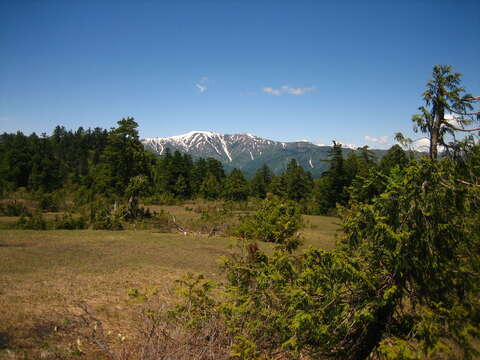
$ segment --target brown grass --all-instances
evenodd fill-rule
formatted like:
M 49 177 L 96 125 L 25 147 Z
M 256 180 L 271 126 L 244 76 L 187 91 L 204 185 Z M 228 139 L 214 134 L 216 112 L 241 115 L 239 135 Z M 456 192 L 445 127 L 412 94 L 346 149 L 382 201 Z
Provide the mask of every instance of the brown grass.
M 80 351 L 90 354 L 90 358 L 99 358 L 99 354 L 81 344 L 77 345 L 76 330 L 83 325 L 78 322 L 79 309 L 77 305 L 82 301 L 104 323 L 106 332 L 127 334 L 132 331 L 135 318 L 135 306 L 129 304 L 127 293 L 129 289 L 155 286 L 159 292 L 159 300 L 167 302 L 171 299 L 175 280 L 190 272 L 196 274 L 201 273 L 214 280 L 222 280 L 222 272 L 217 262 L 219 257 L 234 251 L 235 239 L 222 237 L 194 237 L 150 231 L 124 231 L 62 230 L 50 231 L 0 230 L 0 358 L 23 358 L 25 352 L 27 358 L 69 358 Z M 333 218 L 321 217 L 307 217 L 308 223 L 304 232 L 306 237 L 305 246 L 332 248 L 334 244 L 333 235 L 337 227 Z M 167 207 L 170 212 L 187 218 L 193 214 L 182 207 Z M 270 248 L 271 244 L 262 244 L 262 248 Z

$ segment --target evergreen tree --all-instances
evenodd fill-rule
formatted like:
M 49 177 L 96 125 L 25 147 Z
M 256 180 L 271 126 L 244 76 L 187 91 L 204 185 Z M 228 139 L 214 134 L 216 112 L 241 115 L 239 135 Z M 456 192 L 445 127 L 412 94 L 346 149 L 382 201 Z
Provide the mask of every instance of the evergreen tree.
M 213 174 L 209 174 L 204 180 L 201 185 L 200 189 L 200 193 L 205 199 L 214 200 L 219 198 L 221 193 L 221 185 L 217 179 Z
M 314 185 L 312 193 L 314 205 L 312 210 L 314 214 L 328 214 L 332 207 L 333 200 L 332 195 L 332 189 L 331 178 L 327 176 L 322 177 L 314 181 Z
M 190 194 L 190 188 L 188 183 L 186 179 L 182 174 L 178 178 L 174 188 L 175 195 L 180 198 L 185 199 L 189 198 Z
M 131 178 L 142 174 L 148 176 L 150 175 L 143 146 L 139 139 L 138 133 L 137 129 L 138 125 L 132 117 L 118 121 L 118 127 L 112 130 L 108 137 L 108 142 L 103 155 L 103 161 L 107 164 L 109 180 L 116 193 L 122 196 Z
M 250 194 L 255 197 L 263 199 L 267 196 L 268 191 L 273 178 L 273 174 L 268 166 L 265 163 L 261 168 L 257 170 L 255 175 L 250 183 Z
M 286 194 L 287 198 L 291 200 L 298 201 L 303 200 L 307 198 L 311 192 L 313 185 L 313 180 L 310 173 L 305 171 L 297 162 L 294 158 L 289 163 L 285 172 L 282 176 L 286 187 Z
M 386 174 L 388 174 L 393 168 L 398 166 L 400 169 L 404 169 L 408 165 L 409 161 L 407 155 L 403 149 L 398 145 L 393 145 L 382 158 L 380 162 L 380 170 Z
M 432 79 L 428 81 L 426 90 L 422 95 L 426 106 L 418 107 L 422 114 L 417 114 L 413 115 L 412 120 L 415 125 L 414 130 L 416 133 L 419 129 L 422 133 L 427 133 L 430 144 L 429 154 L 432 159 L 436 159 L 438 155 L 438 146 L 450 147 L 445 138 L 446 134 L 455 137 L 455 131 L 462 130 L 464 126 L 470 124 L 471 119 L 463 115 L 473 108 L 471 104 L 473 98 L 471 94 L 465 94 L 465 89 L 460 86 L 461 78 L 461 74 L 453 71 L 452 65 L 435 65 L 433 69 Z M 454 125 L 445 115 L 450 114 L 457 114 L 455 121 L 459 126 Z
M 174 187 L 176 182 L 173 172 L 173 158 L 170 149 L 166 147 L 164 156 L 159 158 L 156 165 L 155 174 L 155 185 L 157 193 L 169 193 L 173 195 L 174 191 Z
M 357 150 L 360 154 L 361 157 L 365 163 L 370 164 L 374 163 L 375 158 L 375 154 L 370 150 L 368 145 L 365 145 L 365 146 L 357 148 Z
M 207 174 L 207 164 L 205 159 L 203 158 L 199 158 L 194 162 L 193 167 L 191 173 L 191 182 L 192 190 L 193 194 L 197 195 L 200 194 L 200 189 L 203 182 Z
M 227 177 L 225 181 L 224 196 L 227 200 L 239 201 L 243 201 L 247 199 L 248 193 L 248 184 L 244 177 L 242 172 L 235 168 Z
M 329 170 L 322 174 L 321 180 L 316 182 L 314 196 L 318 208 L 321 214 L 326 214 L 331 209 L 335 208 L 336 203 L 346 204 L 347 198 L 345 188 L 347 184 L 347 174 L 344 166 L 344 162 L 341 144 L 334 141 L 334 146 L 329 152 L 330 159 L 328 160 L 330 164 Z M 358 162 L 358 157 L 356 157 L 354 161 Z
M 270 191 L 272 194 L 281 198 L 286 198 L 287 195 L 286 188 L 285 178 L 282 176 L 273 175 L 272 180 L 270 184 Z
M 222 163 L 219 161 L 213 158 L 207 158 L 206 161 L 206 173 L 209 175 L 213 175 L 220 184 L 222 183 L 225 178 L 225 174 Z

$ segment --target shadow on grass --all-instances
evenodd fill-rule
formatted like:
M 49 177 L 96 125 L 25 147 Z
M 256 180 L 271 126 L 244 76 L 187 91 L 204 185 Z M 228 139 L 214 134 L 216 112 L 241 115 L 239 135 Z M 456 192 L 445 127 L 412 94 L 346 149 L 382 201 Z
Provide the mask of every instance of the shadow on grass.
M 20 243 L 10 244 L 0 243 L 0 248 L 2 247 L 6 247 L 19 248 L 26 247 L 30 244 L 24 243 Z
M 7 349 L 9 345 L 10 340 L 9 335 L 5 332 L 0 332 L 0 350 L 5 349 Z

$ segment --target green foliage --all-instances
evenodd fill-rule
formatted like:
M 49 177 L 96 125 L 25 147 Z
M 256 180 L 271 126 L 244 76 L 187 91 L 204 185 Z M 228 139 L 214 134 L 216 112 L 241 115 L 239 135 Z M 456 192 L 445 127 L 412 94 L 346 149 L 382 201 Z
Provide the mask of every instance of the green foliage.
M 238 201 L 245 201 L 248 196 L 248 185 L 241 171 L 235 168 L 227 177 L 225 181 L 224 192 L 224 196 L 227 200 Z
M 270 185 L 273 178 L 273 174 L 268 166 L 265 164 L 259 169 L 258 169 L 254 177 L 250 183 L 250 194 L 254 197 L 264 199 L 269 191 Z
M 345 187 L 347 184 L 347 171 L 345 170 L 341 144 L 334 142 L 334 146 L 330 151 L 330 158 L 329 160 L 330 166 L 329 170 L 324 173 L 322 177 L 315 182 L 313 194 L 316 203 L 317 213 L 322 214 L 327 214 L 332 209 L 336 208 L 336 203 L 345 204 L 346 202 Z
M 207 177 L 204 180 L 201 185 L 200 190 L 200 194 L 206 199 L 213 200 L 219 198 L 221 193 L 221 186 L 218 180 L 215 176 L 211 174 Z
M 60 216 L 61 217 L 56 216 L 54 221 L 53 224 L 53 229 L 76 230 L 83 229 L 87 228 L 87 223 L 86 219 L 82 216 L 78 216 L 76 217 L 74 216 L 70 213 L 65 213 Z
M 393 145 L 382 158 L 379 167 L 382 172 L 388 175 L 393 168 L 398 167 L 399 169 L 403 169 L 408 166 L 409 160 L 404 150 L 398 145 Z
M 60 206 L 58 197 L 54 194 L 50 193 L 41 193 L 38 197 L 39 204 L 38 205 L 41 210 L 51 212 L 57 212 L 60 210 Z
M 385 176 L 379 173 L 379 168 L 375 160 L 374 153 L 366 146 L 359 148 L 355 151 L 350 151 L 344 160 L 341 144 L 334 142 L 334 146 L 330 153 L 330 168 L 318 179 L 314 182 L 312 201 L 308 205 L 310 213 L 317 214 L 327 214 L 332 215 L 336 214 L 337 206 L 343 206 L 347 205 L 349 201 L 368 201 L 379 195 L 385 188 Z M 392 161 L 399 160 L 398 166 L 405 167 L 406 163 L 402 162 L 401 156 L 405 155 L 402 149 L 398 147 L 393 147 L 387 155 L 386 160 L 382 164 L 384 172 L 389 172 Z
M 70 199 L 78 207 L 88 204 L 96 199 L 99 195 L 114 200 L 127 200 L 132 198 L 132 182 L 141 179 L 142 185 L 137 187 L 138 193 L 133 195 L 133 199 L 146 198 L 148 203 L 172 204 L 178 201 L 202 197 L 209 200 L 222 199 L 236 201 L 245 201 L 249 195 L 260 198 L 265 198 L 269 192 L 288 199 L 305 203 L 310 196 L 313 183 L 312 176 L 292 159 L 281 176 L 274 176 L 266 165 L 259 169 L 254 179 L 250 182 L 246 180 L 242 172 L 237 169 L 226 176 L 221 162 L 212 158 L 193 160 L 191 156 L 177 151 L 173 153 L 167 147 L 162 156 L 157 156 L 145 150 L 138 137 L 138 125 L 133 118 L 125 118 L 117 122 L 117 126 L 109 131 L 98 128 L 86 130 L 80 127 L 77 131 L 69 131 L 57 125 L 51 136 L 33 134 L 27 137 L 21 133 L 0 135 L 0 196 L 24 186 L 30 192 L 34 191 L 42 202 L 41 207 L 45 211 L 72 210 Z M 60 190 L 69 197 L 66 207 L 64 196 L 58 196 Z
M 94 230 L 122 230 L 123 228 L 121 211 L 118 208 L 112 207 L 111 203 L 105 200 L 98 199 L 90 204 L 90 222 Z
M 293 202 L 275 197 L 270 197 L 262 202 L 259 208 L 253 215 L 245 217 L 242 223 L 239 227 L 238 232 L 243 238 L 279 243 L 284 243 L 291 239 L 303 224 L 299 208 Z
M 178 303 L 171 312 L 171 316 L 185 324 L 188 327 L 197 327 L 202 326 L 206 323 L 217 317 L 217 307 L 218 303 L 212 295 L 212 291 L 218 284 L 204 279 L 203 275 L 193 276 L 195 275 L 189 273 L 181 279 L 176 281 L 177 285 L 177 294 L 181 297 L 182 302 Z
M 16 227 L 20 229 L 37 230 L 47 230 L 47 223 L 40 212 L 38 211 L 37 211 L 32 214 L 26 216 L 22 215 L 16 224 Z
M 132 117 L 118 121 L 118 127 L 114 129 L 109 133 L 104 153 L 102 155 L 102 160 L 106 166 L 106 171 L 105 175 L 109 183 L 114 189 L 116 194 L 123 196 L 130 181 L 134 177 L 138 175 L 149 175 L 148 159 L 145 151 L 141 142 L 140 142 L 137 129 L 138 125 Z
M 313 180 L 310 173 L 305 171 L 297 162 L 294 158 L 289 163 L 286 171 L 281 175 L 284 179 L 285 188 L 286 194 L 287 199 L 295 201 L 300 201 L 306 199 L 310 195 L 313 184 Z
M 378 196 L 385 191 L 388 180 L 388 176 L 381 172 L 377 170 L 372 168 L 367 174 L 363 176 L 359 174 L 352 180 L 351 184 L 347 189 L 350 203 L 360 202 L 363 203 L 370 202 Z M 400 171 L 398 167 L 394 167 L 392 171 Z
M 144 199 L 144 203 L 147 204 L 168 205 L 175 205 L 182 202 L 178 199 L 172 194 L 167 192 L 168 193 L 157 193 L 151 196 L 145 197 Z
M 457 164 L 448 159 L 438 162 L 424 160 L 414 163 L 404 171 L 396 170 L 383 180 L 384 192 L 364 202 L 354 201 L 351 207 L 342 209 L 343 234 L 338 249 L 331 251 L 309 249 L 297 254 L 289 246 L 277 248 L 270 257 L 254 243 L 245 244 L 242 254 L 234 254 L 224 260 L 228 283 L 218 304 L 208 303 L 203 311 L 202 299 L 195 303 L 200 307 L 194 311 L 201 320 L 212 315 L 223 322 L 231 340 L 231 355 L 241 359 L 271 358 L 278 356 L 285 358 L 308 356 L 313 358 L 368 359 L 374 352 L 386 359 L 415 359 L 453 357 L 471 359 L 480 355 L 475 347 L 480 337 L 480 284 L 477 279 L 480 269 L 480 196 L 479 187 L 467 184 L 478 184 L 480 177 L 478 152 L 467 158 L 465 164 Z M 246 222 L 245 234 L 262 235 L 270 229 L 270 213 L 285 214 L 280 199 L 266 201 L 259 211 Z M 462 173 L 462 182 L 457 181 Z
M 408 168 L 404 176 L 399 172 L 393 174 L 387 186 L 386 192 L 369 204 L 357 205 L 344 213 L 345 251 L 367 259 L 368 266 L 378 272 L 377 278 L 380 283 L 387 281 L 397 287 L 398 298 L 392 305 L 395 310 L 385 322 L 386 327 L 397 323 L 410 324 L 405 329 L 400 328 L 390 333 L 385 330 L 384 336 L 389 335 L 396 339 L 408 341 L 413 350 L 416 341 L 422 346 L 422 357 L 431 352 L 442 352 L 457 344 L 468 358 L 475 352 L 472 346 L 472 337 L 478 336 L 478 325 L 474 325 L 479 315 L 478 284 L 479 256 L 471 249 L 478 249 L 479 243 L 478 207 L 480 198 L 471 189 L 456 182 L 455 164 L 446 159 L 440 163 L 423 161 Z M 413 310 L 404 305 L 413 305 Z
M 467 111 L 472 109 L 471 101 L 472 95 L 465 93 L 465 88 L 460 86 L 461 80 L 461 74 L 457 72 L 453 72 L 453 67 L 449 65 L 436 65 L 433 67 L 432 78 L 428 82 L 426 86 L 427 88 L 422 95 L 426 106 L 419 107 L 420 113 L 412 116 L 415 132 L 420 131 L 427 134 L 430 141 L 430 148 L 429 152 L 432 159 L 436 159 L 438 155 L 438 147 L 442 146 L 447 148 L 455 145 L 455 143 L 449 144 L 446 138 L 449 135 L 454 137 L 456 131 L 471 123 L 473 119 L 464 115 Z M 455 114 L 455 121 L 459 126 L 455 125 L 445 116 L 449 114 Z
M 0 203 L 0 216 L 26 216 L 30 214 L 30 213 L 24 204 L 16 201 L 16 200 L 12 201 L 9 201 L 4 203 Z

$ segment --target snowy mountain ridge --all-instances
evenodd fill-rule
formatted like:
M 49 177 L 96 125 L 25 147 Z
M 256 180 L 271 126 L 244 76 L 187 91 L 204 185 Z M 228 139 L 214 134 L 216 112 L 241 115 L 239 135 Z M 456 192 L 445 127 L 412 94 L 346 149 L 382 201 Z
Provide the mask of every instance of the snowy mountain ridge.
M 159 155 L 164 155 L 167 148 L 173 152 L 177 150 L 190 155 L 195 158 L 201 157 L 205 158 L 212 157 L 222 162 L 226 169 L 230 170 L 236 167 L 248 173 L 252 173 L 264 164 L 268 165 L 274 172 L 278 173 L 284 170 L 291 159 L 296 159 L 298 163 L 306 169 L 310 170 L 314 176 L 318 176 L 328 168 L 328 160 L 330 146 L 316 145 L 306 140 L 287 142 L 281 142 L 259 137 L 249 133 L 235 134 L 224 134 L 208 131 L 199 130 L 180 135 L 169 137 L 157 137 L 140 139 L 145 147 Z M 344 152 L 350 152 L 350 148 L 344 147 Z
M 249 155 L 252 160 L 254 160 L 254 154 L 261 155 L 263 147 L 281 144 L 280 142 L 276 142 L 258 137 L 249 133 L 239 134 L 223 134 L 207 131 L 198 130 L 186 133 L 186 134 L 163 138 L 159 137 L 142 139 L 143 144 L 148 148 L 161 155 L 162 155 L 167 147 L 187 153 L 194 153 L 191 155 L 197 155 L 201 153 L 207 156 L 219 157 L 223 160 L 233 161 L 232 153 L 237 156 L 242 152 Z

